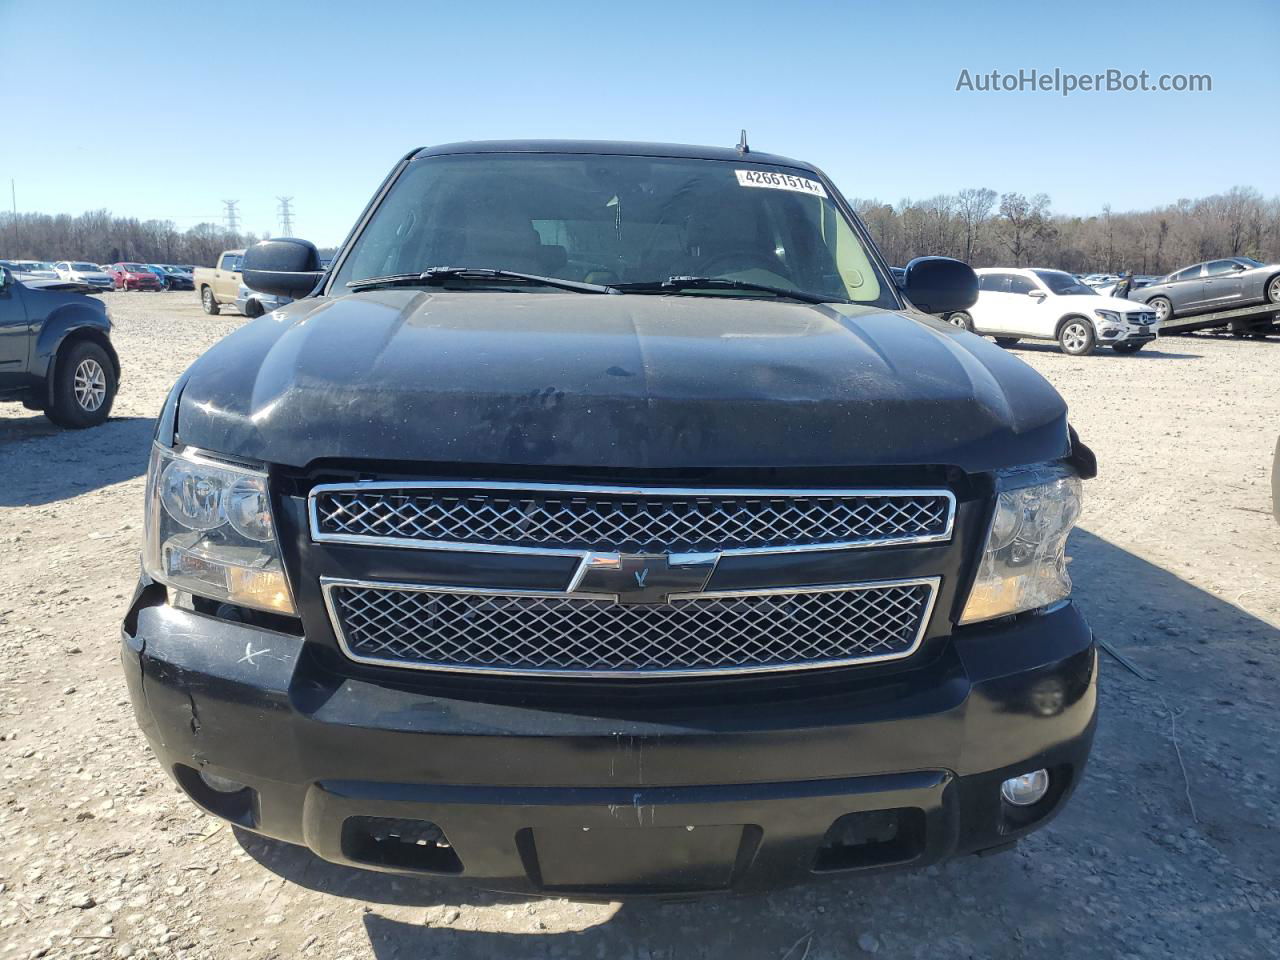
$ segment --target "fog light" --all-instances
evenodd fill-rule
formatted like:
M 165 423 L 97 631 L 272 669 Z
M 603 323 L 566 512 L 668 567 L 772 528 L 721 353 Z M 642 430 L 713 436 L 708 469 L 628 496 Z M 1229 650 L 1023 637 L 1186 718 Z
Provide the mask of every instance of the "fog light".
M 1022 807 L 1032 805 L 1043 798 L 1049 788 L 1049 775 L 1047 770 L 1041 769 L 1005 780 L 1001 786 L 1001 795 L 1005 801 L 1015 806 Z
M 245 789 L 246 785 L 237 781 L 211 773 L 206 770 L 200 770 L 199 775 L 202 782 L 211 789 L 220 793 L 233 794 Z

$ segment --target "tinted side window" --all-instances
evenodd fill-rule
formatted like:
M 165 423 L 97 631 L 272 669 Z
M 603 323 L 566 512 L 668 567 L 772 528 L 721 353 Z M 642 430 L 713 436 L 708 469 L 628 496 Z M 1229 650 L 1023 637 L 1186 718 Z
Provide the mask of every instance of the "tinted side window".
M 1171 279 L 1174 281 L 1188 280 L 1199 276 L 1202 268 L 1200 264 L 1177 272 Z
M 1219 260 L 1208 264 L 1205 271 L 1206 276 L 1211 276 L 1227 274 L 1233 272 L 1237 265 L 1232 260 Z
M 1009 292 L 1017 294 L 1027 294 L 1034 290 L 1038 289 L 1031 279 L 1021 275 L 1010 275 L 1009 280 Z
M 1005 274 L 980 274 L 979 287 L 981 291 L 998 292 L 1008 292 L 1009 286 L 1009 275 Z

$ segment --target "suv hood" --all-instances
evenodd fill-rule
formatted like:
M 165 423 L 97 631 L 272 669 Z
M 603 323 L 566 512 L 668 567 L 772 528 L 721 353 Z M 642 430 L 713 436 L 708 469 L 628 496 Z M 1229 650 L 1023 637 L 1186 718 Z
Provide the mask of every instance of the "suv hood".
M 244 326 L 197 359 L 181 383 L 175 430 L 180 442 L 218 453 L 299 467 L 324 459 L 659 469 L 666 468 L 954 465 L 971 473 L 1064 457 L 1070 452 L 1065 403 L 1033 369 L 980 337 L 922 315 L 847 305 L 811 305 L 720 296 L 601 295 L 388 289 L 333 298 L 306 298 Z

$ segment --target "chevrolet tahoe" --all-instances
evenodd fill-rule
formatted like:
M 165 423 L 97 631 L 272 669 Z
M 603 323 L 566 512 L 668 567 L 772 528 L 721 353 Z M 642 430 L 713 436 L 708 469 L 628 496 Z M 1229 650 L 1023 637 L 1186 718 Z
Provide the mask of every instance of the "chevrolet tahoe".
M 1072 599 L 1064 549 L 1096 462 L 1068 424 L 1065 402 L 1039 374 L 989 341 L 931 316 L 970 308 L 978 293 L 973 270 L 945 257 L 912 260 L 899 284 L 837 186 L 814 165 L 754 151 L 643 143 L 518 141 L 445 145 L 411 152 L 395 165 L 327 269 L 311 244 L 286 237 L 249 248 L 242 269 L 250 288 L 295 301 L 243 325 L 194 362 L 167 396 L 151 449 L 141 579 L 123 625 L 122 658 L 137 719 L 161 764 L 194 803 L 221 819 L 356 868 L 457 879 L 515 893 L 603 898 L 758 890 L 1005 849 L 1061 811 L 1084 772 L 1095 726 L 1097 659 L 1092 633 Z

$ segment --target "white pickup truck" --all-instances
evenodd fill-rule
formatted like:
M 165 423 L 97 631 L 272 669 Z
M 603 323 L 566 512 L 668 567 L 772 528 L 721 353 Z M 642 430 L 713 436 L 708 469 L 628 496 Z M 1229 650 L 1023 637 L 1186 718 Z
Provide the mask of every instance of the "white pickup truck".
M 234 304 L 240 294 L 241 280 L 241 269 L 244 253 L 244 249 L 224 251 L 219 257 L 217 264 L 214 268 L 198 267 L 193 272 L 194 288 L 200 297 L 204 312 L 216 316 L 220 311 L 220 305 Z

